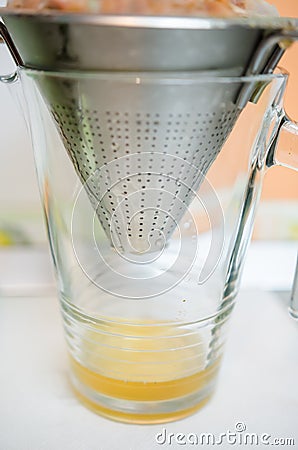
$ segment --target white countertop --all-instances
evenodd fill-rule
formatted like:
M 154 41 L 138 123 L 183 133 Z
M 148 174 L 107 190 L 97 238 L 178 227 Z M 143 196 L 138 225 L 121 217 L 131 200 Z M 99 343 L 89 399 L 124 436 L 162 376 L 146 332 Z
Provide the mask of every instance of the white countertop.
M 295 446 L 281 446 L 285 448 L 298 448 L 298 351 L 298 324 L 288 316 L 285 298 L 280 294 L 267 292 L 254 288 L 247 289 L 244 284 L 234 312 L 217 392 L 210 403 L 195 415 L 183 420 L 170 424 L 144 426 L 122 424 L 110 421 L 94 414 L 81 405 L 73 395 L 67 380 L 67 361 L 58 303 L 56 297 L 0 297 L 0 350 L 1 354 L 0 387 L 0 450 L 151 450 L 159 448 L 199 448 L 194 445 L 181 445 L 172 441 L 168 444 L 157 444 L 155 435 L 165 429 L 169 440 L 169 433 L 183 433 L 187 437 L 189 433 L 212 433 L 216 436 L 229 430 L 235 433 L 235 425 L 240 422 L 246 424 L 246 433 L 270 434 L 271 438 L 292 438 L 296 440 Z M 243 447 L 226 443 L 215 447 L 226 449 Z M 261 448 L 266 446 L 247 446 L 243 448 Z M 207 448 L 213 447 L 205 445 L 200 447 Z

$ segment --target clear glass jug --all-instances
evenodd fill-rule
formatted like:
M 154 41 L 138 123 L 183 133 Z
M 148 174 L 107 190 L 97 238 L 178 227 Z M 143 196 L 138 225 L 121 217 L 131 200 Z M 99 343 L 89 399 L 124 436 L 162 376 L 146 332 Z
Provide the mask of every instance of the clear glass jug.
M 49 72 L 19 68 L 16 74 L 0 80 L 12 84 L 21 79 L 33 143 L 38 179 L 55 269 L 70 360 L 72 385 L 79 398 L 90 408 L 105 416 L 125 422 L 154 423 L 179 419 L 193 413 L 209 399 L 214 390 L 221 360 L 227 327 L 238 290 L 244 257 L 251 235 L 256 208 L 267 168 L 276 164 L 295 168 L 297 158 L 289 147 L 280 145 L 280 136 L 288 136 L 296 146 L 298 127 L 288 119 L 283 109 L 283 99 L 287 78 L 283 73 L 246 77 L 217 76 L 213 73 L 159 73 Z

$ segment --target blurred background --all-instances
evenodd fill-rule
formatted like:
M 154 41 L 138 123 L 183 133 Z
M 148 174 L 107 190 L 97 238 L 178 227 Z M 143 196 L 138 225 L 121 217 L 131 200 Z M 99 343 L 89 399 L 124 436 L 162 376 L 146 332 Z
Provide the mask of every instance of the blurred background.
M 48 255 L 47 243 L 34 167 L 32 150 L 26 124 L 19 107 L 6 86 L 0 84 L 0 124 L 1 135 L 0 158 L 0 292 L 19 293 L 27 289 L 30 294 L 38 285 L 41 290 L 47 291 L 52 289 L 52 278 Z M 260 207 L 258 211 L 254 234 L 254 241 L 273 241 L 286 244 L 292 248 L 296 247 L 295 242 L 298 238 L 298 178 L 297 173 L 276 166 L 267 173 Z M 289 85 L 286 97 L 286 108 L 291 118 L 298 120 L 298 43 L 288 50 L 280 65 L 290 73 Z M 268 2 L 275 5 L 282 16 L 293 17 L 298 17 L 298 0 L 272 0 Z M 14 66 L 4 45 L 0 45 L 0 69 L 2 75 L 14 71 Z M 31 266 L 25 263 L 34 256 L 35 263 Z M 16 277 L 19 283 L 16 287 Z

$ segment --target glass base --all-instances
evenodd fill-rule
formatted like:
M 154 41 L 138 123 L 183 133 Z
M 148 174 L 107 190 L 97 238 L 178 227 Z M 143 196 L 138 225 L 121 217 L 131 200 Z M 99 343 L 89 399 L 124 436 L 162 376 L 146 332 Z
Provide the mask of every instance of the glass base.
M 72 371 L 71 376 L 71 382 L 77 397 L 87 407 L 98 414 L 116 421 L 140 424 L 154 424 L 175 421 L 191 415 L 205 405 L 213 394 L 218 370 L 218 364 L 214 364 L 206 369 L 188 377 L 161 382 L 138 382 L 126 381 L 105 377 L 86 368 L 71 358 Z

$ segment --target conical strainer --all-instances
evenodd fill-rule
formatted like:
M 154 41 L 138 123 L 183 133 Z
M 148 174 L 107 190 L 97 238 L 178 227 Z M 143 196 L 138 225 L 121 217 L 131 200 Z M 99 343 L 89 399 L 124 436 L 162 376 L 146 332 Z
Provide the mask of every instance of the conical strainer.
M 225 20 L 221 19 L 175 18 L 42 14 L 34 15 L 24 12 L 4 12 L 3 16 L 13 39 L 2 24 L 2 33 L 18 65 L 25 65 L 28 74 L 34 79 L 55 120 L 69 156 L 105 231 L 114 246 L 122 252 L 139 253 L 160 250 L 172 234 L 233 127 L 239 115 L 255 88 L 254 83 L 244 87 L 233 83 L 230 89 L 219 81 L 215 91 L 212 84 L 198 82 L 198 78 L 219 77 L 227 75 L 238 76 L 244 73 L 256 73 L 269 72 L 275 67 L 285 48 L 297 35 L 294 21 L 278 19 Z M 77 71 L 83 72 L 85 77 L 80 77 Z
M 216 73 L 180 74 L 176 79 L 173 74 L 126 74 L 117 73 L 80 75 L 73 73 L 50 73 L 26 70 L 27 74 L 33 78 L 42 93 L 55 121 L 69 156 L 103 227 L 115 247 L 122 252 L 150 252 L 160 250 L 171 235 L 186 210 L 235 123 L 240 112 L 236 102 L 237 94 L 241 89 L 241 82 L 228 84 L 221 78 L 216 78 Z

